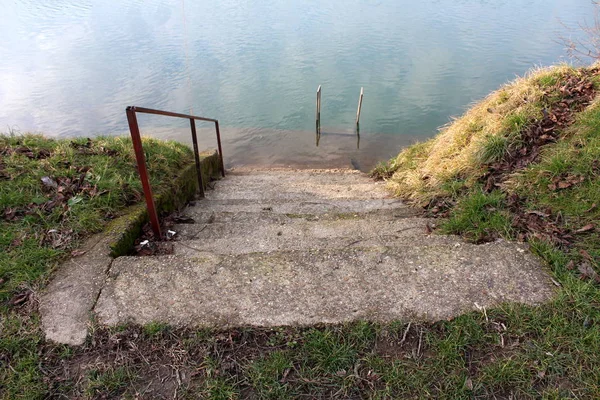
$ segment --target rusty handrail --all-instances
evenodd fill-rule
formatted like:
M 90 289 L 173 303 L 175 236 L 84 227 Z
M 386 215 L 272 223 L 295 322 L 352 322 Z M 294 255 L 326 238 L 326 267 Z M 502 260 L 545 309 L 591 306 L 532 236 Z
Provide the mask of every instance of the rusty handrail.
M 216 135 L 218 148 L 219 164 L 222 176 L 224 177 L 225 173 L 219 126 L 218 120 L 209 118 L 170 112 L 133 106 L 126 107 L 127 117 L 140 177 L 144 192 L 148 212 L 152 228 L 155 235 L 158 240 L 162 239 L 159 220 L 155 206 L 147 169 L 136 113 L 141 113 L 159 115 L 186 119 L 190 120 L 190 124 L 197 174 L 198 183 L 201 197 L 204 197 L 204 191 L 198 147 L 195 121 L 197 120 L 215 123 Z

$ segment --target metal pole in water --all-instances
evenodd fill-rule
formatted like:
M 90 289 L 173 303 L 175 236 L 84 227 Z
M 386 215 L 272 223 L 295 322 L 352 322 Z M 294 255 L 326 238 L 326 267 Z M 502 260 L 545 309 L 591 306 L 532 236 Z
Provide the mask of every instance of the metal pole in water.
M 321 85 L 319 85 L 317 90 L 316 101 L 316 117 L 317 127 L 321 128 L 320 127 L 320 123 L 321 105 Z
M 356 118 L 356 125 L 358 126 L 360 118 L 361 109 L 362 105 L 363 95 L 364 94 L 363 87 L 361 87 L 360 95 L 359 97 L 357 113 Z
M 316 146 L 320 145 L 319 144 L 320 137 L 321 131 L 320 125 L 321 103 L 321 85 L 319 85 L 317 89 L 316 98 Z

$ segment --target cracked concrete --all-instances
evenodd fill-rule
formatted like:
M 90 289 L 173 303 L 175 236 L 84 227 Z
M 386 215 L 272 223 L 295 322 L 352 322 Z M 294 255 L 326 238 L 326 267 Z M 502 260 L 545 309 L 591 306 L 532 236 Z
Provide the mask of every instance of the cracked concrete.
M 178 237 L 173 255 L 146 257 L 120 257 L 111 262 L 99 245 L 92 246 L 84 256 L 71 260 L 64 271 L 58 272 L 42 302 L 43 323 L 48 339 L 74 344 L 83 343 L 89 310 L 93 306 L 99 322 L 108 325 L 160 322 L 181 326 L 268 326 L 337 323 L 361 319 L 384 322 L 399 319 L 417 319 L 435 320 L 451 318 L 464 312 L 507 302 L 538 304 L 550 299 L 554 292 L 551 280 L 537 258 L 530 253 L 526 245 L 502 241 L 481 245 L 466 244 L 458 237 L 427 234 L 426 225 L 436 223 L 417 216 L 418 212 L 390 196 L 382 186 L 359 172 L 343 170 L 282 170 L 237 170 L 215 183 L 213 191 L 185 211 L 196 223 L 175 225 Z M 75 290 L 62 276 L 69 274 L 82 284 Z
M 479 246 L 462 243 L 454 238 L 433 237 L 418 244 L 412 243 L 397 244 L 393 247 L 379 246 L 223 255 L 199 252 L 156 257 L 123 257 L 116 260 L 111 270 L 109 281 L 98 302 L 96 310 L 100 323 L 111 325 L 130 323 L 145 324 L 157 321 L 178 326 L 215 326 L 220 327 L 243 326 L 310 325 L 317 323 L 337 323 L 360 319 L 384 322 L 413 318 L 435 320 L 448 318 L 481 306 L 488 307 L 507 301 L 535 304 L 548 300 L 553 294 L 547 277 L 535 258 L 526 251 L 526 247 L 503 242 L 497 242 Z
M 40 312 L 42 320 L 42 325 L 47 339 L 60 343 L 72 345 L 81 345 L 86 341 L 90 312 L 93 308 L 106 279 L 106 273 L 114 259 L 110 257 L 109 238 L 100 234 L 89 239 L 80 250 L 85 254 L 72 258 L 62 265 L 53 277 L 40 299 Z
M 506 302 L 537 304 L 549 299 L 554 294 L 549 277 L 525 245 L 500 241 L 480 246 L 465 243 L 456 237 L 427 234 L 426 224 L 436 222 L 415 216 L 415 211 L 385 192 L 381 185 L 354 171 L 327 171 L 254 170 L 233 173 L 215 184 L 215 190 L 186 211 L 197 223 L 175 226 L 181 240 L 175 243 L 175 255 L 152 257 L 124 257 L 116 260 L 95 310 L 101 323 L 108 324 L 163 322 L 175 325 L 227 327 L 245 325 L 253 326 L 308 325 L 318 323 L 336 323 L 360 319 L 379 321 L 414 318 L 434 320 L 450 318 L 463 312 Z

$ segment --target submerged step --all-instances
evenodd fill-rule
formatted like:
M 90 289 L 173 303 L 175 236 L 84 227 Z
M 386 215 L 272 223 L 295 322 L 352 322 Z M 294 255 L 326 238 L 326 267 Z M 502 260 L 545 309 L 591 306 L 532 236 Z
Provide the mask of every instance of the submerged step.
M 501 241 L 478 246 L 447 238 L 445 242 L 429 244 L 422 239 L 406 245 L 393 247 L 377 246 L 371 247 L 225 255 L 206 253 L 152 257 L 122 257 L 114 260 L 107 283 L 98 300 L 95 310 L 101 324 L 116 325 L 130 322 L 142 324 L 159 322 L 182 326 L 257 326 L 308 325 L 320 323 L 337 323 L 360 319 L 385 322 L 398 319 L 421 318 L 432 320 L 446 319 L 479 307 L 489 307 L 505 302 L 536 304 L 550 299 L 553 294 L 551 282 L 536 258 L 528 252 L 526 246 Z

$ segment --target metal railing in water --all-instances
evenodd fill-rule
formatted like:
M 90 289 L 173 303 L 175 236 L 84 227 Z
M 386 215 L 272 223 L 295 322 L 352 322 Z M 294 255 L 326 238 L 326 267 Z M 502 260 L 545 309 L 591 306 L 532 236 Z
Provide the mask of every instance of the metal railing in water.
M 190 121 L 190 125 L 196 166 L 198 183 L 201 197 L 204 197 L 204 189 L 202 177 L 195 122 L 196 120 L 210 122 L 215 124 L 220 169 L 223 177 L 225 173 L 219 126 L 218 120 L 214 119 L 151 109 L 133 106 L 128 106 L 126 110 L 127 117 L 140 177 L 143 188 L 150 221 L 152 228 L 157 240 L 162 239 L 158 215 L 155 206 L 144 154 L 136 113 L 152 114 L 187 119 Z

